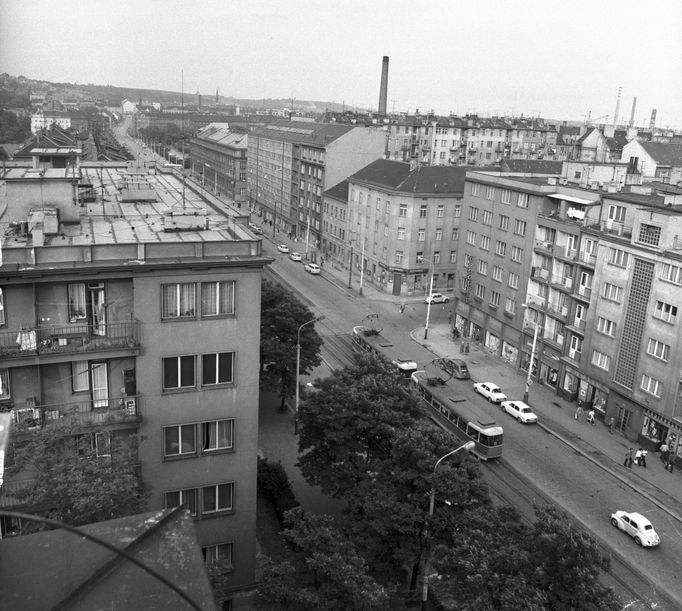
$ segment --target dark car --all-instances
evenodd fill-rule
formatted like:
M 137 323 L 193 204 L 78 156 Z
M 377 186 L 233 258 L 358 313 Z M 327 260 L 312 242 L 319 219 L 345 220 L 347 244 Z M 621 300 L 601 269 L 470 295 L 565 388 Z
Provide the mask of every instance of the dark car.
M 459 359 L 442 358 L 438 362 L 439 366 L 446 372 L 458 379 L 470 379 L 470 375 L 466 363 Z

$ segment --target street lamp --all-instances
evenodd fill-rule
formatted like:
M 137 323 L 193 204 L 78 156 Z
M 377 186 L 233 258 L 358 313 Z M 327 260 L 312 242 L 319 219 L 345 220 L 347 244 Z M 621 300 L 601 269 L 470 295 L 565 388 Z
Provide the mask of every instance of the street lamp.
M 527 375 L 523 399 L 523 403 L 528 403 L 529 395 L 529 390 L 532 383 L 532 374 L 533 364 L 535 359 L 535 355 L 539 325 L 536 321 L 530 321 L 534 326 L 534 332 L 532 345 L 531 350 L 530 362 L 529 362 Z M 526 304 L 522 304 L 522 307 L 526 308 L 529 306 Z
M 300 395 L 299 385 L 300 371 L 300 353 L 301 349 L 300 342 L 301 331 L 304 327 L 317 321 L 323 320 L 326 316 L 320 315 L 300 325 L 297 332 L 296 357 L 296 375 L 295 398 L 294 430 L 295 435 L 298 433 L 298 415 Z
M 430 312 L 432 301 L 433 290 L 434 270 L 434 265 L 432 260 L 428 260 L 431 264 L 431 272 L 430 279 L 429 296 L 427 306 L 426 319 L 425 324 L 424 339 L 428 339 L 428 330 L 429 324 Z
M 427 607 L 430 563 L 430 553 L 428 536 L 428 527 L 433 518 L 435 503 L 435 477 L 437 468 L 442 461 L 452 455 L 462 450 L 471 451 L 475 446 L 474 441 L 469 441 L 440 457 L 436 462 L 433 469 L 431 481 L 431 486 L 428 517 L 424 533 L 425 545 L 425 555 L 422 580 L 422 598 L 421 607 L 422 611 L 426 611 Z

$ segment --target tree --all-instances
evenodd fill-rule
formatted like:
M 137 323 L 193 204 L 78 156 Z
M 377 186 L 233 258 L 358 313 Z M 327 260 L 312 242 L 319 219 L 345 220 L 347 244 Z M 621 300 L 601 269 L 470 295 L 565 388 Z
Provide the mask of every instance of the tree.
M 281 400 L 280 409 L 284 409 L 286 399 L 294 395 L 297 375 L 296 368 L 296 350 L 299 328 L 305 323 L 314 319 L 313 313 L 288 290 L 280 285 L 266 280 L 262 284 L 261 307 L 261 340 L 260 349 L 261 371 L 260 378 L 261 388 L 277 390 Z M 300 336 L 300 374 L 306 374 L 321 363 L 320 350 L 323 341 L 314 329 L 314 323 L 301 328 Z
M 303 555 L 306 572 L 293 572 L 291 563 L 270 566 L 258 592 L 260 604 L 269 604 L 273 608 L 321 609 L 345 611 L 379 611 L 388 608 L 388 591 L 369 576 L 366 562 L 357 553 L 354 547 L 334 525 L 331 516 L 305 514 L 301 508 L 295 508 L 285 513 L 286 529 L 283 534 Z
M 396 431 L 413 425 L 421 416 L 418 401 L 406 381 L 380 359 L 370 356 L 361 356 L 355 365 L 339 370 L 323 380 L 316 381 L 313 392 L 308 393 L 299 410 L 299 468 L 309 484 L 320 486 L 323 492 L 338 497 L 346 495 L 374 470 L 374 464 L 389 457 Z
M 33 477 L 29 486 L 16 493 L 17 500 L 26 505 L 35 513 L 76 526 L 125 516 L 146 511 L 147 497 L 137 472 L 137 437 L 133 435 L 125 437 L 104 431 L 96 433 L 81 434 L 71 427 L 52 425 L 26 435 L 15 443 L 15 461 L 11 473 L 31 473 Z M 95 435 L 102 435 L 95 444 Z

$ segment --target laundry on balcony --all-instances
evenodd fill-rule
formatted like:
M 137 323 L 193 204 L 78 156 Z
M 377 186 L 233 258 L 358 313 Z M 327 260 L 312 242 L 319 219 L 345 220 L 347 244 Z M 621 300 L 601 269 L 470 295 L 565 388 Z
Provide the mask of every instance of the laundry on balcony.
M 21 351 L 35 351 L 37 348 L 37 338 L 35 330 L 31 331 L 26 330 L 22 329 L 17 336 L 16 342 L 19 346 Z

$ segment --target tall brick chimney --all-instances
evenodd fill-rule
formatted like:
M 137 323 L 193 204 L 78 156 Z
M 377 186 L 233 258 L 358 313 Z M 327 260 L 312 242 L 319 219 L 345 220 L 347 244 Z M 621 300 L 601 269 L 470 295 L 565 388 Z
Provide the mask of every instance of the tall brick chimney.
M 388 78 L 388 74 L 389 56 L 383 56 L 382 67 L 380 91 L 379 99 L 378 112 L 381 115 L 386 115 L 387 109 L 387 94 Z

